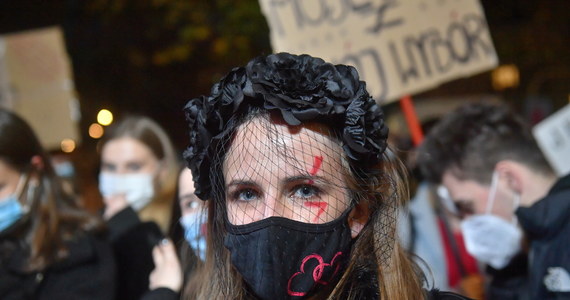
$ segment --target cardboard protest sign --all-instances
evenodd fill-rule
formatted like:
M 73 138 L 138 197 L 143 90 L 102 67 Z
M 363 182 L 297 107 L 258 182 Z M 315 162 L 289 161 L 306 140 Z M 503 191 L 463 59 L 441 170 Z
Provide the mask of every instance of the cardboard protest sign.
M 532 132 L 538 144 L 554 171 L 560 176 L 570 173 L 570 104 L 569 104 L 534 126 Z
M 356 67 L 376 100 L 384 103 L 395 100 L 404 95 L 416 93 L 457 78 L 467 76 L 493 68 L 497 65 L 497 58 L 482 9 L 477 0 L 308 0 L 259 0 L 269 25 L 272 45 L 275 52 L 306 53 L 335 63 L 348 64 Z
M 0 88 L 5 100 L 0 103 L 3 107 L 13 110 L 27 121 L 35 131 L 43 145 L 48 149 L 59 149 L 63 139 L 70 139 L 79 143 L 79 135 L 77 123 L 79 119 L 79 109 L 72 78 L 71 67 L 64 44 L 62 33 L 60 27 L 51 27 L 42 29 L 22 32 L 0 36 L 0 65 L 1 81 Z

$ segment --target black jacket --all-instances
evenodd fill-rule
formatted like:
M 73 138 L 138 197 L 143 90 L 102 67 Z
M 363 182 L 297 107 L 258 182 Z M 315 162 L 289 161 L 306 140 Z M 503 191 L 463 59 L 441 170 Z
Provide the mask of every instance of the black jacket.
M 180 298 L 180 295 L 172 290 L 167 288 L 159 288 L 148 292 L 139 300 L 175 300 Z
M 488 300 L 530 300 L 528 293 L 528 257 L 525 253 L 521 252 L 512 259 L 507 266 L 501 269 L 495 269 L 490 266 L 486 266 L 486 273 L 490 275 L 491 279 L 485 290 L 485 298 Z
M 347 281 L 351 283 L 340 297 L 340 299 L 348 299 L 350 295 L 353 299 L 372 300 L 380 300 L 379 287 L 376 272 L 376 268 L 374 264 L 370 264 L 365 266 L 359 267 L 351 274 Z M 440 291 L 437 289 L 432 289 L 425 292 L 426 300 L 469 300 L 471 299 L 451 292 Z
M 24 249 L 14 248 L 3 252 L 0 258 L 0 299 L 7 300 L 22 300 L 31 299 L 46 300 L 56 299 L 60 300 L 73 299 L 114 299 L 115 270 L 112 252 L 106 241 L 87 234 L 74 239 L 67 244 L 69 255 L 64 259 L 50 266 L 41 272 L 26 272 L 23 267 L 26 257 Z
M 154 222 L 141 222 L 133 209 L 129 207 L 114 215 L 108 222 L 110 240 L 112 245 L 117 267 L 116 296 L 116 300 L 139 300 L 148 291 L 149 283 L 149 276 L 154 268 L 154 264 L 152 256 L 152 249 L 163 237 L 159 228 Z
M 557 181 L 545 197 L 529 207 L 521 207 L 517 209 L 516 213 L 520 223 L 530 243 L 529 260 L 529 289 L 530 299 L 570 299 L 570 174 Z

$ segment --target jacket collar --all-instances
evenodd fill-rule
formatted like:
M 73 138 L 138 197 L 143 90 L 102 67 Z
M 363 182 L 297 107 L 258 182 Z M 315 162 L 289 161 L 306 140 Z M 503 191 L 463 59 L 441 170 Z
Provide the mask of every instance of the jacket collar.
M 570 190 L 570 174 L 567 174 L 558 180 L 552 187 L 549 192 L 547 196 L 550 196 L 558 193 L 565 190 Z
M 546 196 L 529 207 L 519 207 L 516 212 L 519 222 L 529 238 L 533 240 L 547 238 L 559 231 L 570 218 L 570 174 L 559 179 L 550 190 Z

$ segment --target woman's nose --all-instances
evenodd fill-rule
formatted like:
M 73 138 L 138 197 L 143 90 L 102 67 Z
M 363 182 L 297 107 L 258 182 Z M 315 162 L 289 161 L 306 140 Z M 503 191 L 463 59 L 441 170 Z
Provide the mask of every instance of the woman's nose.
M 277 190 L 273 190 L 266 194 L 263 216 L 264 219 L 275 216 L 286 217 L 285 208 L 286 208 Z

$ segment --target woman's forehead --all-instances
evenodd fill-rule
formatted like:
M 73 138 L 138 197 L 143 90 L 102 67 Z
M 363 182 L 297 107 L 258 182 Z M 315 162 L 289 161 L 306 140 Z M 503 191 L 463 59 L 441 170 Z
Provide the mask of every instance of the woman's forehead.
M 259 171 L 259 167 L 287 174 L 296 173 L 309 173 L 316 172 L 314 168 L 320 169 L 324 172 L 332 172 L 335 168 L 338 173 L 343 153 L 340 144 L 332 139 L 323 126 L 312 124 L 294 127 L 279 123 L 275 123 L 263 117 L 259 117 L 252 120 L 239 127 L 227 154 L 224 165 L 224 173 L 231 176 L 246 172 L 247 168 Z
M 131 160 L 135 159 L 136 160 L 158 160 L 150 148 L 140 141 L 134 138 L 130 137 L 121 137 L 115 139 L 109 140 L 104 146 L 102 150 L 102 159 L 106 161 L 110 160 L 115 161 L 122 162 Z

